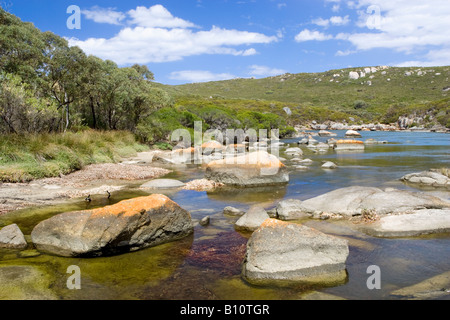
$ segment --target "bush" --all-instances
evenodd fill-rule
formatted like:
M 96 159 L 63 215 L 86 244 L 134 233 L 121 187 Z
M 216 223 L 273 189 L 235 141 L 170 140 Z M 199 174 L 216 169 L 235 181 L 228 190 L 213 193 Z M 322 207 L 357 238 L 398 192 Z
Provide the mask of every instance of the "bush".
M 117 162 L 123 158 L 133 156 L 138 152 L 149 149 L 137 143 L 133 134 L 129 132 L 117 131 L 104 132 L 89 130 L 81 132 L 69 132 L 62 134 L 4 135 L 0 141 L 0 181 L 9 182 L 25 182 L 34 179 L 57 176 L 61 174 L 67 174 L 80 169 L 89 164 Z
M 354 109 L 365 109 L 369 107 L 369 106 L 365 101 L 361 100 L 358 100 L 354 102 Z

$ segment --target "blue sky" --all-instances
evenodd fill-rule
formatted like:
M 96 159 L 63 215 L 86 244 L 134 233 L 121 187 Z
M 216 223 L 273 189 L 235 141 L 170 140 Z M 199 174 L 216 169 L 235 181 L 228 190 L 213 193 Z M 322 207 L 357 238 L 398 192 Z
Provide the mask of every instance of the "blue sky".
M 173 1 L 131 0 L 126 1 L 46 0 L 0 0 L 2 6 L 25 21 L 33 22 L 41 31 L 51 31 L 68 39 L 71 45 L 78 45 L 87 53 L 115 61 L 120 66 L 127 66 L 136 63 L 148 65 L 155 74 L 156 81 L 167 84 L 176 84 L 251 77 L 259 78 L 287 73 L 317 72 L 350 67 L 389 65 L 394 66 L 427 66 L 450 65 L 450 1 L 446 0 L 230 0 L 191 0 Z M 77 5 L 81 11 L 80 19 L 81 29 L 68 29 L 67 21 L 71 15 L 66 12 L 70 5 Z

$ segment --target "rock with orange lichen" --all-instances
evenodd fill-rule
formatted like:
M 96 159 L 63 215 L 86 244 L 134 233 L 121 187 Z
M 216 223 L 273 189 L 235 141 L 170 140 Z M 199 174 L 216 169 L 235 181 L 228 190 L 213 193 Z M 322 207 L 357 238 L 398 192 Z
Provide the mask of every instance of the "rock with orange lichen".
M 225 146 L 223 144 L 213 140 L 211 141 L 210 141 L 203 143 L 201 147 L 202 149 L 203 155 L 209 155 L 213 153 L 220 153 L 224 151 L 225 150 Z
M 346 240 L 333 236 L 327 235 L 319 231 L 303 225 L 272 219 L 267 219 L 252 235 L 248 242 L 246 254 L 243 265 L 243 277 L 249 282 L 255 284 L 265 284 L 293 282 L 318 283 L 325 285 L 332 285 L 344 283 L 347 278 L 345 267 L 346 260 L 349 254 L 348 244 Z
M 38 250 L 56 255 L 70 257 L 92 257 L 117 254 L 154 246 L 186 237 L 194 231 L 190 213 L 164 195 L 155 194 L 150 196 L 126 200 L 111 206 L 91 210 L 59 214 L 38 224 L 33 230 L 31 235 L 32 241 Z
M 214 181 L 227 185 L 245 187 L 250 187 L 266 185 L 270 185 L 285 184 L 289 182 L 289 174 L 285 165 L 275 156 L 263 151 L 259 151 L 236 157 L 232 157 L 221 160 L 214 161 L 209 163 L 206 169 L 206 179 Z
M 364 142 L 363 141 L 355 140 L 338 140 L 334 142 L 334 148 L 336 151 L 345 150 L 364 150 L 365 148 Z

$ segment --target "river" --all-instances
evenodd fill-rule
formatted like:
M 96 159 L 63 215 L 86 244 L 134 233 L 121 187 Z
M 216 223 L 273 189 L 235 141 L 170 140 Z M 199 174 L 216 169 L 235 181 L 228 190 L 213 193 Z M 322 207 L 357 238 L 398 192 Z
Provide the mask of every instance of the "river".
M 364 139 L 372 138 L 389 144 L 367 145 L 364 152 L 338 153 L 331 151 L 324 153 L 315 153 L 302 146 L 304 157 L 314 161 L 308 170 L 291 171 L 289 185 L 280 187 L 224 190 L 214 192 L 178 191 L 163 192 L 181 206 L 191 212 L 192 218 L 197 222 L 207 215 L 211 218 L 210 226 L 204 227 L 196 224 L 194 235 L 181 241 L 118 256 L 91 259 L 63 258 L 39 253 L 31 247 L 23 252 L 0 250 L 0 267 L 8 267 L 19 275 L 9 285 L 11 296 L 25 299 L 36 297 L 63 299 L 97 299 L 236 300 L 283 300 L 325 297 L 338 297 L 346 299 L 396 299 L 395 290 L 414 285 L 424 280 L 450 271 L 450 234 L 442 234 L 414 238 L 388 239 L 370 237 L 338 221 L 324 221 L 310 220 L 302 222 L 326 233 L 343 237 L 349 241 L 350 251 L 346 266 L 348 276 L 346 282 L 333 287 L 294 285 L 279 287 L 259 287 L 248 284 L 241 277 L 241 265 L 249 235 L 234 231 L 235 218 L 224 216 L 222 212 L 227 205 L 246 210 L 254 204 L 263 204 L 268 209 L 275 207 L 280 200 L 292 198 L 303 200 L 343 187 L 356 186 L 390 187 L 432 193 L 450 201 L 450 191 L 442 189 L 419 189 L 406 185 L 398 180 L 405 174 L 449 166 L 450 154 L 450 136 L 446 134 L 419 132 L 362 132 Z M 80 199 L 63 205 L 27 209 L 0 217 L 0 224 L 17 223 L 25 235 L 29 235 L 33 227 L 40 221 L 58 213 L 101 206 L 106 203 L 87 204 Z M 186 182 L 203 177 L 204 169 L 200 166 L 177 167 L 168 177 Z M 67 268 L 72 265 L 78 266 L 81 271 L 81 290 L 69 290 L 66 285 L 68 277 Z M 366 283 L 369 276 L 367 270 L 370 265 L 379 266 L 381 271 L 381 290 L 369 290 Z M 148 194 L 131 185 L 128 189 L 114 195 L 112 202 Z M 340 167 L 335 170 L 325 170 L 321 168 L 322 161 L 333 161 Z M 31 270 L 39 275 L 39 281 L 21 274 Z M 295 147 L 300 139 L 287 139 L 282 141 Z M 337 131 L 339 138 L 343 138 L 345 132 Z M 314 137 L 323 142 L 327 138 Z M 3 293 L 0 298 L 9 298 Z

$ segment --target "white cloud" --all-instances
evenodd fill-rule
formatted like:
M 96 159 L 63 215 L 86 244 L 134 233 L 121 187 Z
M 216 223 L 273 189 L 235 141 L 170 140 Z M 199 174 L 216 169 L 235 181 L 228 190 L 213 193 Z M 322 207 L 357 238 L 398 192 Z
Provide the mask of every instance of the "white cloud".
M 97 23 L 103 23 L 116 25 L 120 25 L 126 17 L 124 13 L 116 11 L 115 8 L 102 8 L 95 6 L 90 9 L 81 11 L 87 20 L 92 20 Z
M 296 35 L 295 39 L 297 42 L 312 41 L 322 41 L 329 40 L 333 38 L 331 35 L 327 35 L 316 30 L 312 31 L 308 29 L 305 29 Z
M 205 82 L 216 81 L 227 80 L 235 78 L 235 76 L 231 74 L 227 73 L 221 73 L 217 74 L 209 71 L 197 70 L 186 70 L 180 71 L 172 72 L 169 77 L 170 79 L 175 80 L 191 82 L 195 83 L 200 82 Z
M 330 23 L 333 25 L 340 26 L 347 25 L 350 21 L 349 17 L 348 15 L 344 17 L 338 16 L 334 16 L 330 18 Z
M 340 10 L 340 5 L 339 4 L 335 4 L 334 6 L 333 4 L 332 11 L 335 12 L 339 12 Z
M 319 18 L 312 20 L 312 23 L 322 27 L 328 27 L 330 23 L 330 20 L 328 19 Z
M 348 50 L 344 51 L 338 50 L 335 55 L 336 56 L 347 56 L 353 54 L 358 52 L 354 50 Z
M 396 64 L 396 66 L 401 67 L 423 66 L 424 67 L 441 66 L 445 66 L 450 65 L 450 47 L 445 49 L 437 50 L 431 50 L 424 56 L 424 60 L 408 61 Z
M 343 26 L 349 24 L 350 20 L 348 15 L 344 17 L 338 16 L 334 16 L 329 19 L 318 18 L 313 20 L 312 19 L 312 23 L 322 27 L 327 27 L 331 25 L 336 26 Z
M 356 5 L 359 10 L 360 22 L 358 26 L 362 28 L 368 28 L 370 25 L 366 22 L 373 22 L 376 17 L 377 11 L 367 12 L 367 8 L 374 5 L 380 13 L 376 32 L 367 32 L 347 34 L 345 38 L 353 44 L 357 48 L 361 50 L 368 50 L 376 48 L 387 48 L 408 53 L 412 53 L 416 50 L 429 46 L 450 46 L 450 26 L 450 7 L 447 0 L 430 0 L 426 1 L 416 0 L 359 0 Z
M 214 26 L 208 31 L 193 30 L 194 24 L 190 22 L 175 17 L 160 4 L 149 8 L 139 7 L 135 10 L 130 10 L 128 13 L 131 19 L 128 23 L 136 26 L 123 28 L 118 34 L 111 38 L 90 38 L 86 40 L 69 39 L 69 45 L 78 46 L 87 53 L 106 59 L 114 61 L 120 65 L 135 63 L 143 64 L 174 61 L 181 60 L 186 57 L 205 54 L 221 54 L 239 56 L 249 56 L 257 54 L 256 48 L 240 48 L 256 44 L 266 44 L 278 41 L 277 36 L 267 36 L 260 33 L 219 28 Z
M 166 8 L 161 5 L 155 5 L 149 8 L 142 6 L 138 6 L 136 9 L 128 11 L 128 15 L 133 19 L 130 22 L 131 24 L 143 27 L 156 28 L 160 27 L 163 28 L 192 28 L 196 25 L 190 22 L 173 16 Z
M 286 73 L 286 71 L 282 69 L 272 68 L 266 66 L 256 65 L 251 65 L 253 66 L 249 66 L 250 70 L 248 74 L 252 76 L 264 76 L 262 77 L 274 76 L 284 74 Z

